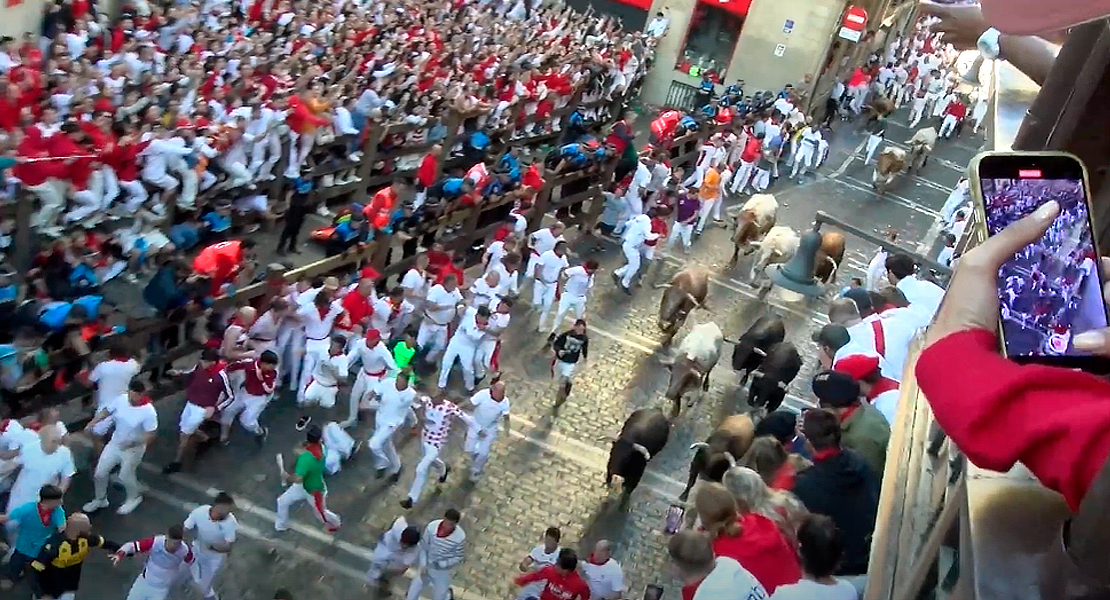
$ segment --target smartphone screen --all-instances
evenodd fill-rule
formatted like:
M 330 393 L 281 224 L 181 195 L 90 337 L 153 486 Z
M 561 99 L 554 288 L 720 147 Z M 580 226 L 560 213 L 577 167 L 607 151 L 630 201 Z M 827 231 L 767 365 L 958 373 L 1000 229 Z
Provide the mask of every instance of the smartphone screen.
M 1092 358 L 1074 347 L 1072 340 L 1079 333 L 1108 326 L 1107 309 L 1102 297 L 1102 277 L 1095 245 L 1083 167 L 1074 157 L 1035 155 L 986 155 L 979 164 L 979 176 L 988 235 L 994 235 L 1054 199 L 1062 209 L 1042 238 L 1021 250 L 999 270 L 998 279 L 1001 326 L 1006 356 L 1019 361 L 1070 364 L 1083 368 L 1083 358 Z
M 665 589 L 661 586 L 653 584 L 647 585 L 643 596 L 643 600 L 661 600 Z

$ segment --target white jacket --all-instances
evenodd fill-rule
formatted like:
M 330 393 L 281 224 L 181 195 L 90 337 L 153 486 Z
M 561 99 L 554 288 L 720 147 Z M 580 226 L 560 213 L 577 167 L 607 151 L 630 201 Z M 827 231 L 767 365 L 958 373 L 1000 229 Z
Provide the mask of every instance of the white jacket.
M 765 600 L 769 595 L 754 576 L 733 559 L 725 557 L 717 557 L 714 570 L 698 585 L 692 600 Z

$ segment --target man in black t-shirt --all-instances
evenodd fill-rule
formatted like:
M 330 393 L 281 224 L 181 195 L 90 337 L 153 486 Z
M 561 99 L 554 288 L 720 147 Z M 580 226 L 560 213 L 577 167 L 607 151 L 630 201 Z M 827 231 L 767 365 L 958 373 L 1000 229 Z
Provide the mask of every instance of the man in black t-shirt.
M 572 387 L 572 377 L 580 360 L 584 363 L 588 357 L 588 339 L 586 331 L 586 322 L 582 319 L 578 319 L 571 328 L 555 338 L 552 347 L 552 374 L 557 380 L 558 388 L 556 398 L 556 406 L 561 405 L 568 397 Z

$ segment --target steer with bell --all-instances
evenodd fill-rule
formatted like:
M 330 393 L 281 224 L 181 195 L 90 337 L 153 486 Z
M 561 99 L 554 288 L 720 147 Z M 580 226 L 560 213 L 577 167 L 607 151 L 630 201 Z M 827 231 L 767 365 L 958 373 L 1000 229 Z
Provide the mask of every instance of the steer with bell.
M 623 501 L 627 499 L 641 481 L 649 461 L 665 447 L 671 431 L 671 422 L 659 408 L 643 408 L 635 411 L 626 419 L 618 436 L 612 442 L 607 465 L 605 483 L 606 487 L 611 486 L 614 475 L 622 478 Z
M 781 316 L 775 315 L 765 315 L 758 318 L 740 337 L 733 350 L 731 361 L 733 370 L 742 373 L 740 383 L 742 385 L 746 384 L 751 374 L 759 369 L 763 363 L 769 350 L 775 345 L 785 340 L 785 325 Z
M 710 435 L 705 441 L 693 444 L 690 449 L 696 451 L 691 461 L 687 485 L 678 500 L 685 502 L 698 483 L 712 480 L 712 473 L 720 470 L 714 467 L 723 460 L 734 463 L 746 454 L 754 439 L 755 428 L 752 419 L 747 414 L 738 414 L 727 417 Z
M 695 325 L 679 344 L 674 362 L 668 365 L 670 372 L 670 379 L 665 397 L 672 402 L 672 416 L 678 416 L 682 397 L 689 392 L 700 389 L 700 395 L 708 391 L 710 374 L 720 358 L 724 343 L 737 343 L 732 340 L 727 340 L 719 326 L 712 322 Z
M 667 284 L 662 284 L 657 287 L 665 290 L 660 302 L 658 324 L 660 329 L 665 335 L 664 344 L 668 344 L 685 321 L 690 312 L 697 308 L 704 306 L 708 294 L 709 278 L 709 273 L 706 269 L 695 266 L 688 266 L 677 272 Z

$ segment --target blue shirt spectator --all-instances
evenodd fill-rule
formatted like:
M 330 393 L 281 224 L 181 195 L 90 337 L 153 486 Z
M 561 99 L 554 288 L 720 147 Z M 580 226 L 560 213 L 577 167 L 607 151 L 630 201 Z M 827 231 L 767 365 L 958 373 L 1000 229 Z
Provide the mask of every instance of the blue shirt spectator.
M 64 509 L 60 506 L 54 508 L 49 514 L 49 518 L 45 524 L 39 510 L 39 501 L 26 503 L 15 508 L 8 514 L 9 523 L 13 523 L 18 532 L 14 548 L 15 552 L 32 559 L 37 558 L 47 540 L 64 526 L 66 520 Z

